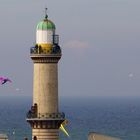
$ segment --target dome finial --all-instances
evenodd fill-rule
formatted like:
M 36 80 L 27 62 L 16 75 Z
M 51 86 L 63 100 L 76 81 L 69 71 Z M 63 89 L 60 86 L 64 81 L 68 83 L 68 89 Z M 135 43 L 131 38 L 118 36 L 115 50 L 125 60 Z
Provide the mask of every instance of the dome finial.
M 45 8 L 45 19 L 49 18 L 48 17 L 48 16 L 47 12 L 48 8 Z

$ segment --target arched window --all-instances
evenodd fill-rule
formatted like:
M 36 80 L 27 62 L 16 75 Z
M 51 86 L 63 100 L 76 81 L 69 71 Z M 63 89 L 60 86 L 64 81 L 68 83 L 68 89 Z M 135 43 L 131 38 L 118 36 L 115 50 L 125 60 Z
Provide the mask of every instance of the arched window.
M 37 137 L 35 136 L 34 135 L 33 140 L 37 140 Z

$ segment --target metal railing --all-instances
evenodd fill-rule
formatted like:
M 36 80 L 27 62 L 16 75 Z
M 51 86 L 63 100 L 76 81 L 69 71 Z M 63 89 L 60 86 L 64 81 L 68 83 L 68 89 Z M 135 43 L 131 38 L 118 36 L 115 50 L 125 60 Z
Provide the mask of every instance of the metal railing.
M 28 119 L 33 118 L 53 118 L 54 119 L 59 118 L 62 119 L 60 118 L 64 119 L 65 117 L 65 116 L 64 112 L 58 113 L 40 113 L 36 114 L 38 113 L 32 113 L 30 110 L 27 114 L 27 118 L 30 118 Z

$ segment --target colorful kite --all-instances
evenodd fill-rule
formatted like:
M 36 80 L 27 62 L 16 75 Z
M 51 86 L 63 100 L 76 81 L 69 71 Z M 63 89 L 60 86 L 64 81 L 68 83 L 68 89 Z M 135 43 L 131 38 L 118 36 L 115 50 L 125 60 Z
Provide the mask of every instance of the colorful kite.
M 10 79 L 2 77 L 0 77 L 0 84 L 2 85 L 6 83 L 7 82 L 12 82 Z
M 69 134 L 68 133 L 62 124 L 61 124 L 60 128 L 69 138 Z

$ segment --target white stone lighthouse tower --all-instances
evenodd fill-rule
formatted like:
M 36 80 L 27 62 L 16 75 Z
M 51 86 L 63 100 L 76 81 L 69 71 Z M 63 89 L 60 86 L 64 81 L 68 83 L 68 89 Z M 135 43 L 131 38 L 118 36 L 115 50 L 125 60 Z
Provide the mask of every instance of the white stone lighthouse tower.
M 30 54 L 31 59 L 32 59 L 34 64 L 33 85 L 33 104 L 31 108 L 27 114 L 27 122 L 29 122 L 32 128 L 32 139 L 35 140 L 58 140 L 59 136 L 59 128 L 62 123 L 65 119 L 65 114 L 59 112 L 58 101 L 58 61 L 60 60 L 61 56 L 61 50 L 59 46 L 59 36 L 55 34 L 55 24 L 51 21 L 48 19 L 48 15 L 46 13 L 45 19 L 38 23 L 36 31 L 36 43 L 34 47 L 31 47 Z

